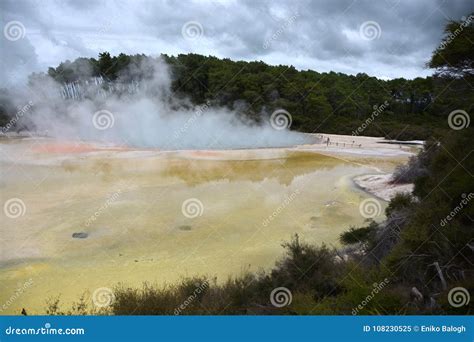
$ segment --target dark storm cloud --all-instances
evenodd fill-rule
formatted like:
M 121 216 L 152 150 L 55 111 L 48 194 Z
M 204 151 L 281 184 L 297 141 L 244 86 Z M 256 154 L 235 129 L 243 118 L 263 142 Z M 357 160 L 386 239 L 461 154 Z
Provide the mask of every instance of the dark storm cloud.
M 442 1 L 424 0 L 413 1 L 407 0 L 355 1 L 346 0 L 308 1 L 253 1 L 249 0 L 177 1 L 73 1 L 5 0 L 0 3 L 2 28 L 11 21 L 20 21 L 25 27 L 25 37 L 16 41 L 9 41 L 2 37 L 2 77 L 10 82 L 18 82 L 18 74 L 13 81 L 4 71 L 38 71 L 66 59 L 72 59 L 82 56 L 95 56 L 101 51 L 154 54 L 165 53 L 172 54 L 192 52 L 246 60 L 263 60 L 272 64 L 292 64 L 298 68 L 351 73 L 363 72 L 381 77 L 414 77 L 431 73 L 424 66 L 434 48 L 439 44 L 446 21 L 450 19 L 458 20 L 474 10 L 474 2 L 467 0 Z M 195 39 L 185 39 L 182 34 L 183 24 L 196 21 L 198 30 L 202 27 L 202 37 Z M 362 39 L 359 28 L 369 21 L 375 30 L 376 38 L 372 40 Z

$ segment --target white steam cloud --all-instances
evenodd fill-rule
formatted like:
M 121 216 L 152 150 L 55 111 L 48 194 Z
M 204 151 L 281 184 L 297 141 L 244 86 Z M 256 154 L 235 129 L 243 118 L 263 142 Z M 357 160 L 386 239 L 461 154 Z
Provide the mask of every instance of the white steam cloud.
M 34 103 L 31 112 L 21 117 L 20 124 L 31 131 L 47 132 L 48 136 L 69 140 L 98 141 L 122 145 L 168 149 L 222 149 L 290 146 L 311 141 L 308 135 L 272 128 L 269 114 L 257 125 L 227 109 L 213 106 L 211 102 L 195 107 L 188 100 L 175 98 L 171 91 L 171 77 L 167 65 L 159 59 L 145 59 L 138 67 L 130 68 L 112 85 L 82 84 L 67 89 L 48 77 L 42 77 L 30 83 L 29 94 L 20 96 Z M 75 100 L 66 95 L 66 91 L 73 93 Z M 141 75 L 139 82 L 136 75 Z M 106 88 L 115 87 L 113 91 Z

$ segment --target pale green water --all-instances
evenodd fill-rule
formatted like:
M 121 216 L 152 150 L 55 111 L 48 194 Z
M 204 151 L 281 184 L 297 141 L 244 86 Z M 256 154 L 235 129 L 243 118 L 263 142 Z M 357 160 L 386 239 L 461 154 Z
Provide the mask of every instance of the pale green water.
M 138 286 L 143 282 L 171 283 L 186 275 L 206 274 L 223 280 L 248 268 L 252 271 L 270 268 L 282 253 L 281 242 L 288 241 L 295 232 L 311 243 L 337 244 L 338 235 L 352 225 L 361 225 L 365 219 L 359 213 L 359 203 L 370 196 L 353 186 L 351 178 L 356 175 L 373 172 L 372 165 L 392 169 L 394 162 L 380 159 L 364 161 L 368 167 L 314 153 L 281 151 L 233 153 L 231 159 L 246 159 L 250 156 L 257 160 L 230 160 L 225 151 L 212 156 L 181 153 L 138 155 L 129 153 L 109 152 L 105 154 L 40 154 L 30 149 L 40 142 L 32 140 L 0 145 L 2 149 L 1 172 L 1 203 L 11 198 L 19 198 L 25 203 L 26 213 L 18 218 L 7 218 L 3 212 L 1 231 L 0 305 L 15 297 L 4 309 L 3 313 L 18 313 L 24 306 L 30 314 L 44 312 L 46 298 L 60 294 L 65 303 L 77 298 L 85 290 L 92 292 L 99 287 L 111 287 L 120 282 Z M 182 212 L 182 202 L 194 197 L 202 203 L 202 216 L 187 219 Z M 33 283 L 17 296 L 13 294 L 31 277 Z M 87 239 L 72 239 L 73 232 L 88 232 Z M 95 222 L 89 219 L 98 212 Z M 218 160 L 204 160 L 191 158 L 209 158 Z

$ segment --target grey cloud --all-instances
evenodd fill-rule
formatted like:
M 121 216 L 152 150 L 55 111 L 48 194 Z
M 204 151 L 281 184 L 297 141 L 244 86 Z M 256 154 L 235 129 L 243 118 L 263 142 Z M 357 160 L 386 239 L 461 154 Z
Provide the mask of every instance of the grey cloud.
M 1 2 L 2 16 L 2 26 L 9 20 L 21 20 L 29 31 L 38 31 L 43 39 L 29 40 L 37 52 L 47 40 L 64 52 L 64 56 L 92 56 L 101 51 L 137 53 L 185 53 L 190 52 L 208 54 L 235 59 L 260 60 L 294 65 L 299 68 L 311 68 L 317 71 L 327 71 L 332 64 L 332 70 L 351 73 L 364 72 L 375 76 L 392 77 L 413 77 L 429 74 L 424 65 L 441 39 L 446 20 L 457 19 L 474 11 L 474 2 L 467 0 L 439 1 L 423 0 L 416 1 L 406 0 L 357 1 L 347 0 L 253 1 L 249 0 L 173 1 L 131 1 L 127 0 L 105 1 L 62 1 L 9 0 Z M 187 21 L 197 21 L 203 26 L 204 35 L 199 41 L 189 42 L 182 37 L 181 28 Z M 358 36 L 360 26 L 367 21 L 376 21 L 381 29 L 381 37 L 372 41 L 364 41 Z M 43 55 L 38 55 L 38 63 L 31 64 L 31 68 L 41 66 L 52 57 Z M 8 64 L 12 55 L 2 50 L 2 59 Z M 26 53 L 25 47 L 17 44 L 11 47 Z

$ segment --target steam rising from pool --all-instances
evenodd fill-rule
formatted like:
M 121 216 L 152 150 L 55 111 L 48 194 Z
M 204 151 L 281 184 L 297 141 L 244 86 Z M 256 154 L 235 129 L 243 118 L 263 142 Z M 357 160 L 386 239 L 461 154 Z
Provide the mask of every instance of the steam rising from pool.
M 31 112 L 21 118 L 21 124 L 31 131 L 47 132 L 48 136 L 70 140 L 97 141 L 130 146 L 166 149 L 225 149 L 291 146 L 315 141 L 310 136 L 290 131 L 280 123 L 292 122 L 290 113 L 283 111 L 278 114 L 287 116 L 274 118 L 263 114 L 259 124 L 252 122 L 236 112 L 215 105 L 213 100 L 197 107 L 185 98 L 178 98 L 171 92 L 171 76 L 167 65 L 160 59 L 150 59 L 131 67 L 114 82 L 104 82 L 100 80 L 84 81 L 63 85 L 57 83 L 48 77 L 43 77 L 31 82 L 27 96 L 33 103 Z

